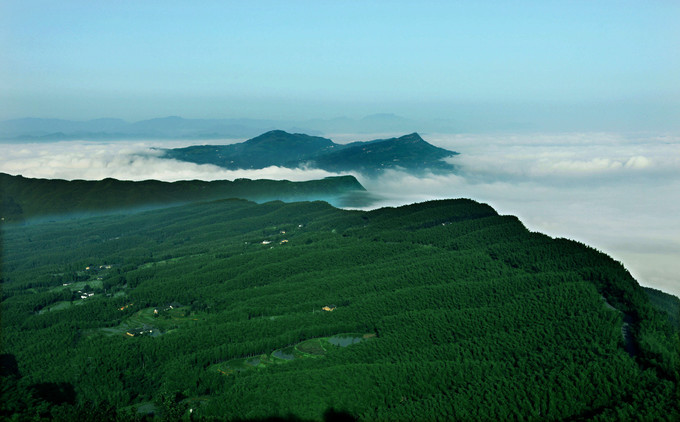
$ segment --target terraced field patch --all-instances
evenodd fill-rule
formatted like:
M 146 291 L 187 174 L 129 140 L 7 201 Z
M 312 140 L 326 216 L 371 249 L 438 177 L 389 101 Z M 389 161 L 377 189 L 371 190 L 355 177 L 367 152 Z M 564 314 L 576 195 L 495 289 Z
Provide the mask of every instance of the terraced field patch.
M 302 342 L 295 346 L 297 350 L 303 354 L 313 356 L 323 356 L 327 350 L 322 346 L 322 341 L 327 342 L 327 338 L 315 338 L 317 339 L 312 339 Z
M 296 358 L 295 350 L 295 346 L 290 346 L 282 349 L 278 349 L 271 353 L 272 357 L 284 360 L 292 360 Z
M 331 344 L 342 347 L 346 347 L 352 344 L 358 343 L 363 340 L 363 335 L 345 334 L 343 335 L 338 335 L 328 338 L 327 341 Z
M 251 369 L 260 367 L 261 368 L 273 363 L 269 359 L 267 355 L 262 355 L 260 356 L 234 359 L 217 365 L 213 365 L 213 369 L 225 375 L 229 375 Z
M 283 364 L 297 359 L 320 358 L 324 356 L 330 347 L 346 347 L 376 336 L 372 333 L 365 334 L 355 333 L 344 333 L 333 336 L 309 339 L 294 345 L 274 350 L 273 352 L 254 357 L 238 358 L 212 365 L 211 369 L 225 375 L 229 375 L 246 370 L 257 368 L 264 368 L 273 364 Z

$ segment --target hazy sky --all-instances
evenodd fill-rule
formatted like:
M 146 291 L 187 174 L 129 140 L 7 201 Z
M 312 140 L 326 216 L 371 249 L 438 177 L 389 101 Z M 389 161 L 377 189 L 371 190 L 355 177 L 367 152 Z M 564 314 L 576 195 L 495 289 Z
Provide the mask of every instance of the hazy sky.
M 113 116 L 133 121 L 156 117 L 302 119 L 347 116 L 355 118 L 374 113 L 395 113 L 411 119 L 452 119 L 466 135 L 425 138 L 460 152 L 466 174 L 420 178 L 394 173 L 366 184 L 370 191 L 393 194 L 388 203 L 466 196 L 490 203 L 501 212 L 516 214 L 532 229 L 581 240 L 623 259 L 642 283 L 680 294 L 678 254 L 680 250 L 680 150 L 680 1 L 627 0 L 551 1 L 252 1 L 62 1 L 0 0 L 0 120 L 24 117 L 60 118 L 78 120 Z M 5 145 L 0 156 L 0 171 L 37 177 L 89 178 L 232 178 L 237 175 L 211 167 L 164 162 L 148 151 L 149 146 L 57 143 L 43 146 Z M 322 177 L 324 172 L 271 169 L 244 176 L 301 179 Z M 507 133 L 524 130 L 532 135 L 511 136 Z M 643 138 L 628 137 L 635 131 L 646 131 Z
M 187 117 L 328 118 L 343 115 L 354 117 L 380 112 L 393 112 L 410 117 L 448 118 L 459 114 L 475 120 L 487 109 L 519 120 L 543 119 L 596 119 L 599 112 L 610 124 L 638 122 L 642 128 L 673 126 L 680 115 L 680 7 L 679 1 L 391 1 L 360 2 L 356 1 L 64 1 L 4 0 L 0 2 L 0 120 L 27 116 L 78 119 L 117 117 L 134 120 L 170 115 Z

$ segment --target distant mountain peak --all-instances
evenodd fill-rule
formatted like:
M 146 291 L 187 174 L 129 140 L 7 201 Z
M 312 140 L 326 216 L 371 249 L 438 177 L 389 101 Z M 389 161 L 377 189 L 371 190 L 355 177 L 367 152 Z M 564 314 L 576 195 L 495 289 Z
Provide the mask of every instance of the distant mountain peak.
M 289 135 L 291 134 L 283 130 L 278 129 L 274 129 L 266 132 L 260 136 L 274 135 L 279 136 Z
M 231 169 L 253 169 L 277 166 L 289 168 L 310 167 L 335 172 L 358 171 L 368 175 L 375 174 L 390 168 L 413 172 L 429 171 L 448 172 L 454 171 L 455 167 L 441 159 L 459 154 L 458 153 L 431 145 L 415 132 L 397 138 L 381 139 L 365 142 L 355 142 L 348 144 L 336 144 L 330 139 L 298 133 L 293 134 L 280 130 L 271 130 L 239 144 L 196 146 L 165 151 L 166 157 L 201 164 L 212 164 Z
M 401 140 L 412 141 L 425 142 L 423 138 L 416 132 L 413 132 L 413 133 L 402 136 L 396 139 Z
M 356 119 L 343 116 L 330 119 L 292 120 L 278 120 L 241 118 L 209 119 L 194 119 L 173 115 L 129 122 L 121 119 L 109 118 L 80 121 L 57 119 L 25 118 L 0 121 L 0 139 L 47 141 L 58 139 L 116 139 L 206 139 L 249 138 L 275 128 L 282 128 L 294 133 L 303 133 L 323 136 L 324 133 L 407 133 L 422 127 L 422 123 L 391 113 L 378 113 Z
M 271 130 L 244 142 L 244 144 L 252 145 L 273 143 L 280 144 L 285 143 L 292 147 L 293 146 L 299 146 L 302 144 L 319 146 L 321 148 L 333 145 L 333 142 L 329 139 L 321 137 L 298 133 L 291 133 L 277 129 L 275 130 Z

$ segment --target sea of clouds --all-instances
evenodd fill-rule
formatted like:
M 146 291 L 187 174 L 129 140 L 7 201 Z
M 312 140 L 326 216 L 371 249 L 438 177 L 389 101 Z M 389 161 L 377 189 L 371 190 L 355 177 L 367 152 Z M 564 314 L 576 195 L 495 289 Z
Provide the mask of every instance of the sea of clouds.
M 466 197 L 491 204 L 499 213 L 517 215 L 530 230 L 581 241 L 607 253 L 624 264 L 640 283 L 680 296 L 680 185 L 680 136 L 623 135 L 606 133 L 586 133 L 580 134 L 488 135 L 430 135 L 425 139 L 438 146 L 458 151 L 462 154 L 448 160 L 461 168 L 457 175 L 416 177 L 393 171 L 376 180 L 361 180 L 368 189 L 389 195 L 382 205 L 397 205 L 407 199 L 418 201 L 433 198 Z
M 0 159 L 0 172 L 34 178 L 50 178 L 70 180 L 78 179 L 87 180 L 100 180 L 108 177 L 123 180 L 139 181 L 153 179 L 171 182 L 181 180 L 232 180 L 238 178 L 288 180 L 299 181 L 323 178 L 334 174 L 318 169 L 289 169 L 274 166 L 259 170 L 229 170 L 213 165 L 201 165 L 162 158 L 163 154 L 162 148 L 173 148 L 204 143 L 184 141 L 146 141 L 136 142 L 124 141 L 110 142 L 64 141 L 51 143 L 11 143 L 1 145 L 4 151 Z M 211 144 L 226 144 L 244 140 L 214 140 Z
M 517 215 L 530 230 L 581 241 L 607 253 L 624 264 L 642 285 L 650 286 L 680 296 L 680 166 L 680 136 L 670 135 L 596 133 L 484 135 L 476 134 L 423 134 L 425 140 L 435 145 L 460 152 L 459 156 L 447 159 L 460 170 L 450 175 L 428 174 L 417 176 L 392 169 L 376 179 L 354 174 L 368 190 L 380 196 L 375 206 L 393 206 L 439 198 L 466 197 L 490 204 L 500 213 Z M 199 165 L 165 159 L 157 148 L 179 147 L 199 143 L 186 141 L 102 142 L 70 141 L 49 143 L 5 143 L 0 158 L 0 172 L 28 177 L 95 180 L 111 177 L 123 180 L 211 180 L 243 178 L 287 179 L 296 181 L 322 178 L 333 174 L 319 169 L 291 169 L 271 167 L 265 169 L 232 171 L 211 165 Z M 337 141 L 375 139 L 366 135 L 352 136 L 329 137 Z M 243 140 L 222 140 L 209 143 L 231 143 Z

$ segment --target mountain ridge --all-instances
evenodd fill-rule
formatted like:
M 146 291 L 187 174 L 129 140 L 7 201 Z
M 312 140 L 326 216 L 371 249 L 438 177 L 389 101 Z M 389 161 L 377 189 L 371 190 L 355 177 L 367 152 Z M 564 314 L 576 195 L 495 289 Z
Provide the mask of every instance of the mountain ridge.
M 15 140 L 37 142 L 59 140 L 78 140 L 91 138 L 104 140 L 143 139 L 155 138 L 164 139 L 222 139 L 251 137 L 276 128 L 284 128 L 288 131 L 302 132 L 318 135 L 327 133 L 403 133 L 422 126 L 422 124 L 394 114 L 385 113 L 366 116 L 359 119 L 344 117 L 325 119 L 287 120 L 240 118 L 195 119 L 176 116 L 158 117 L 131 122 L 115 118 L 103 118 L 80 121 L 63 119 L 27 117 L 0 121 L 0 140 Z
M 53 217 L 74 215 L 83 216 L 141 208 L 159 208 L 191 202 L 228 198 L 238 198 L 262 202 L 272 200 L 324 200 L 339 206 L 364 206 L 373 202 L 371 196 L 353 175 L 333 176 L 322 179 L 301 182 L 261 179 L 257 180 L 245 179 L 210 181 L 193 180 L 189 181 L 165 182 L 155 180 L 137 181 L 125 181 L 109 178 L 97 181 L 48 179 L 37 179 L 0 173 L 0 216 L 3 222 L 19 222 L 40 217 Z
M 270 166 L 278 166 L 290 168 L 309 167 L 335 172 L 357 171 L 371 176 L 387 169 L 401 169 L 413 172 L 427 171 L 450 172 L 455 170 L 455 166 L 442 160 L 460 154 L 428 144 L 416 131 L 400 137 L 338 144 L 329 139 L 297 133 L 293 134 L 280 130 L 273 130 L 240 143 L 227 145 L 203 145 L 163 150 L 165 157 L 200 164 L 214 164 L 231 170 L 242 169 L 258 169 Z

